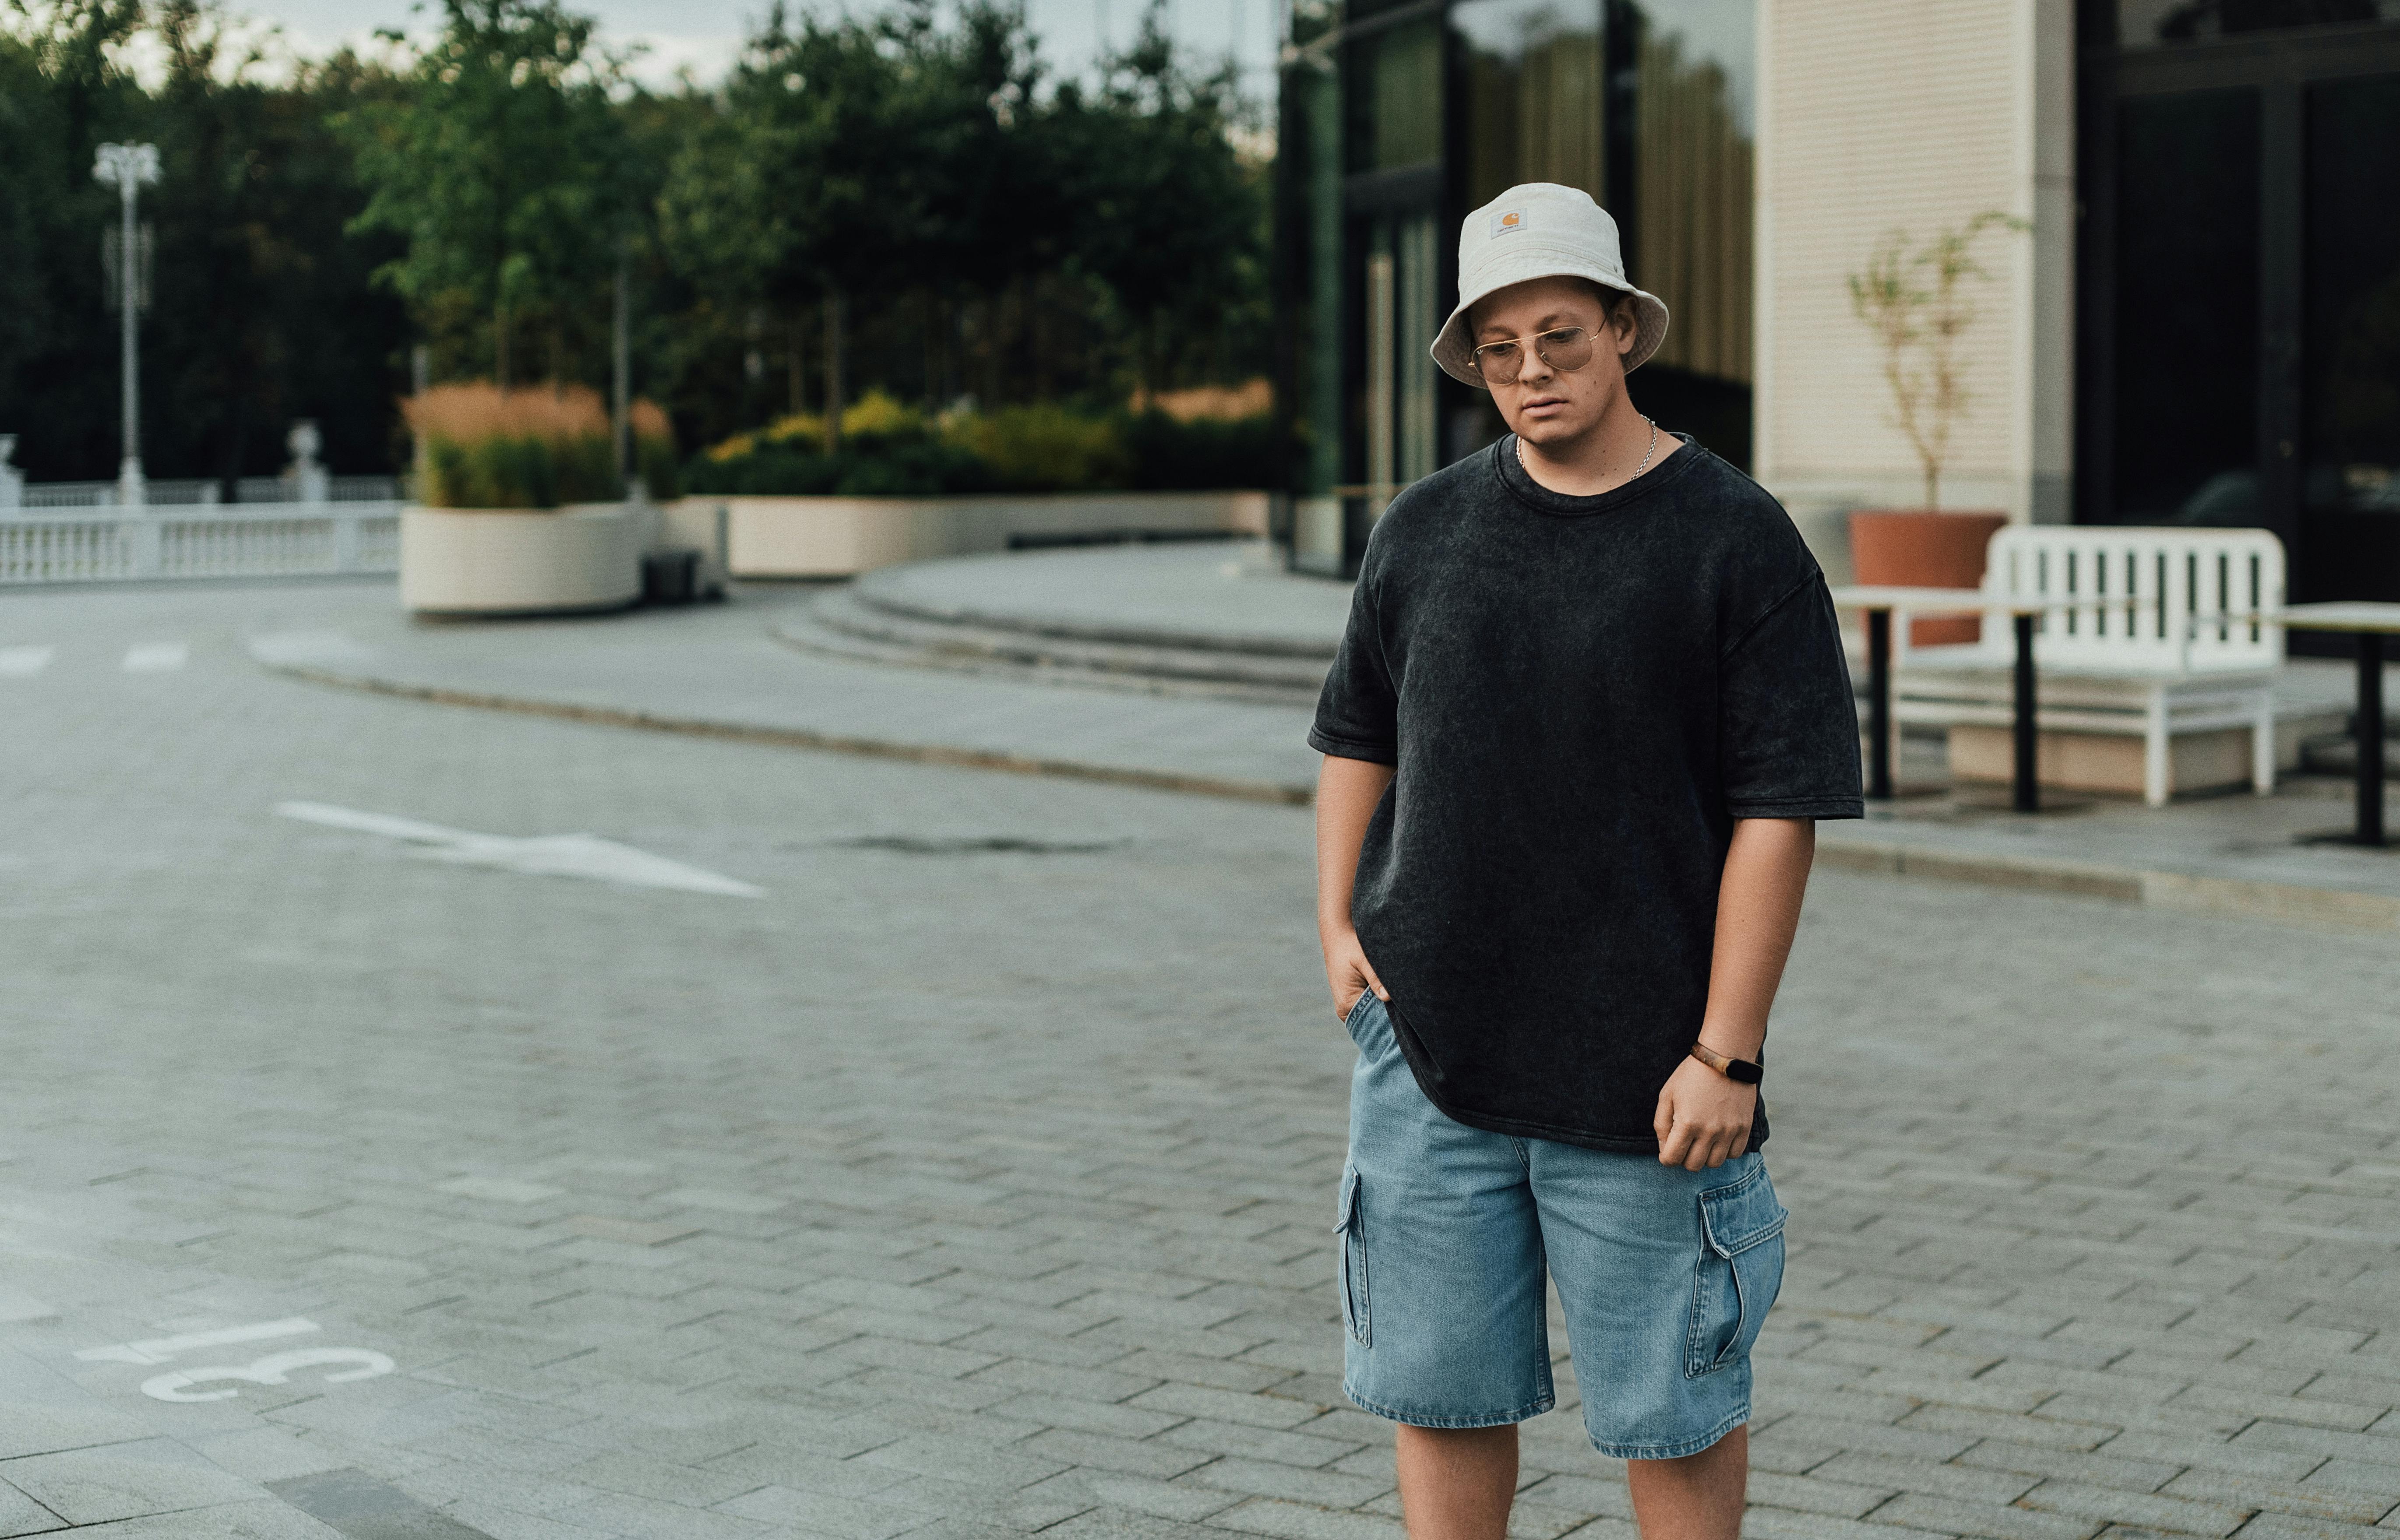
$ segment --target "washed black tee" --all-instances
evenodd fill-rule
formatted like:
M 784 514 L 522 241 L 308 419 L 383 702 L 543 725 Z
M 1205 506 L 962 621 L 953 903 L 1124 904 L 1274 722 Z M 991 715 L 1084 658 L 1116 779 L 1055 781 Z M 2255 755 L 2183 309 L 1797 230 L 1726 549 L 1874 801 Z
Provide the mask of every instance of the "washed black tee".
M 1352 910 L 1364 950 L 1389 991 L 1395 1034 L 1426 1096 L 1446 1114 L 1471 1126 L 1609 1150 L 1657 1150 L 1652 1122 L 1659 1090 L 1697 1039 L 1706 1002 L 1720 874 L 1736 819 L 1862 816 L 1856 718 L 1834 613 L 1821 574 L 1780 505 L 1727 463 L 1691 443 L 1631 484 L 1595 497 L 1562 496 L 1534 483 L 1508 438 L 1409 487 L 1375 525 L 1309 742 L 1323 754 L 1397 765 L 1396 779 L 1368 825 Z M 1751 1148 L 1767 1137 L 1762 1104 Z

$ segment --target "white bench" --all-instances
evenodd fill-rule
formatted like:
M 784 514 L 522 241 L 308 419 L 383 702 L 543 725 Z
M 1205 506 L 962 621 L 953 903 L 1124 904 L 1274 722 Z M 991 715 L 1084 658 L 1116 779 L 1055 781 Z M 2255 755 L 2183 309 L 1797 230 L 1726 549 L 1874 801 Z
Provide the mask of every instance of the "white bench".
M 2012 525 L 1993 536 L 1982 592 L 1992 598 L 2038 599 L 2054 606 L 2037 621 L 2038 726 L 2043 733 L 2135 735 L 2143 741 L 2141 788 L 2149 806 L 2163 806 L 2170 797 L 2172 740 L 2177 736 L 2247 728 L 2250 734 L 2250 781 L 2259 796 L 2272 792 L 2276 770 L 2275 680 L 2284 663 L 2284 633 L 2271 618 L 2284 603 L 2285 564 L 2281 541 L 2267 530 Z M 1907 616 L 1894 612 L 1892 721 L 2004 728 L 2011 720 L 2013 634 L 2007 611 L 1985 611 L 1977 643 L 1911 648 Z

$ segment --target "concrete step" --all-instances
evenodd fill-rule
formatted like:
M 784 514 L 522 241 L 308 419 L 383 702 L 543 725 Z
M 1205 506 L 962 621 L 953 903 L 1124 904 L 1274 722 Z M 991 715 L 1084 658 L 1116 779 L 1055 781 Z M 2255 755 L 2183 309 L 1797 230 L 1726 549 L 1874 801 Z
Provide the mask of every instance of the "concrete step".
M 1017 594 L 1016 603 L 994 605 L 983 597 L 962 602 L 955 590 L 932 581 L 939 568 L 960 564 L 912 564 L 867 573 L 848 590 L 862 605 L 930 622 L 1120 647 L 1309 661 L 1321 670 L 1331 662 L 1339 645 L 1340 626 L 1330 627 L 1320 635 L 1276 627 L 1246 627 L 1234 614 L 1211 615 L 1207 623 L 1191 624 L 1191 606 L 1180 606 L 1185 623 L 1154 617 L 1145 606 L 1116 603 L 1096 612 L 1079 606 L 1070 610 L 1044 604 L 1040 593 Z
M 830 591 L 773 628 L 780 640 L 809 650 L 866 661 L 948 669 L 1052 682 L 1282 703 L 1311 703 L 1316 699 L 1327 665 L 1326 660 L 1233 649 L 1219 646 L 1145 645 L 1011 626 L 990 616 L 973 621 L 938 619 L 880 601 L 853 585 Z

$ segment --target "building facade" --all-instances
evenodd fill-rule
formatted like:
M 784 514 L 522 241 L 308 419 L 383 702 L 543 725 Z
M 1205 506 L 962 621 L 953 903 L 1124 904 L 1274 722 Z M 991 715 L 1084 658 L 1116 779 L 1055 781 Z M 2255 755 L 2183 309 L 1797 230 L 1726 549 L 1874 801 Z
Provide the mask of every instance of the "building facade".
M 1755 0 L 1350 0 L 1345 11 L 1314 15 L 1302 7 L 1283 79 L 1278 195 L 1279 266 L 1290 348 L 1284 392 L 1316 446 L 1295 521 L 1300 562 L 1331 570 L 1354 559 L 1367 525 L 1397 488 L 1493 441 L 1503 429 L 1487 396 L 1447 378 L 1425 351 L 1455 293 L 1456 232 L 1463 214 L 1519 182 L 1548 181 L 1586 188 L 1617 218 L 1630 272 L 1668 297 L 1675 317 L 1665 346 L 1643 373 L 1644 407 L 1745 465 L 1750 461 L 1755 267 Z
M 1454 292 L 1455 232 L 1462 215 L 1515 181 L 1551 180 L 1588 189 L 1620 221 L 1630 279 L 1666 298 L 1675 317 L 1666 348 L 1634 380 L 1638 404 L 1749 470 L 1783 499 L 1837 578 L 1848 568 L 1841 516 L 1849 509 L 1924 505 L 1921 458 L 1895 422 L 1881 347 L 1854 309 L 1849 280 L 1895 236 L 1911 248 L 1991 214 L 1974 243 L 1954 356 L 1966 393 L 1940 482 L 1943 507 L 2003 511 L 2017 521 L 2265 525 L 2292 550 L 2294 597 L 2400 597 L 2400 0 L 1351 0 L 1345 10 L 1297 11 L 1282 86 L 1278 264 L 1289 342 L 1283 396 L 1314 443 L 1295 523 L 1296 560 L 1325 571 L 1345 567 L 1392 490 L 1488 443 L 1500 429 L 1487 400 L 1435 370 L 1424 349 Z

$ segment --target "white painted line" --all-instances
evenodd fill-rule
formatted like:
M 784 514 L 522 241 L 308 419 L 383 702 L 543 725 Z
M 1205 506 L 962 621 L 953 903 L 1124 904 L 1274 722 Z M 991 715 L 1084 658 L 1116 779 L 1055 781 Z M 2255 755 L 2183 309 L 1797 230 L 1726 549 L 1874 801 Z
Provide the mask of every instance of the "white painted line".
M 355 664 L 373 658 L 373 650 L 338 631 L 311 631 L 263 634 L 251 637 L 246 645 L 254 661 L 272 666 L 292 666 Z
M 172 672 L 184 668 L 188 659 L 189 646 L 183 642 L 136 644 L 129 647 L 122 660 L 121 668 L 126 673 Z
M 14 646 L 0 648 L 0 677 L 29 677 L 41 674 L 53 660 L 55 649 L 48 646 Z
M 279 803 L 274 811 L 284 817 L 408 841 L 422 848 L 414 852 L 425 859 L 537 875 L 566 877 L 635 886 L 755 898 L 767 895 L 762 888 L 585 833 L 524 838 L 481 834 L 403 818 L 307 801 Z
M 79 1350 L 75 1356 L 81 1361 L 157 1364 L 198 1349 L 318 1332 L 321 1329 L 310 1319 L 297 1317 Z

